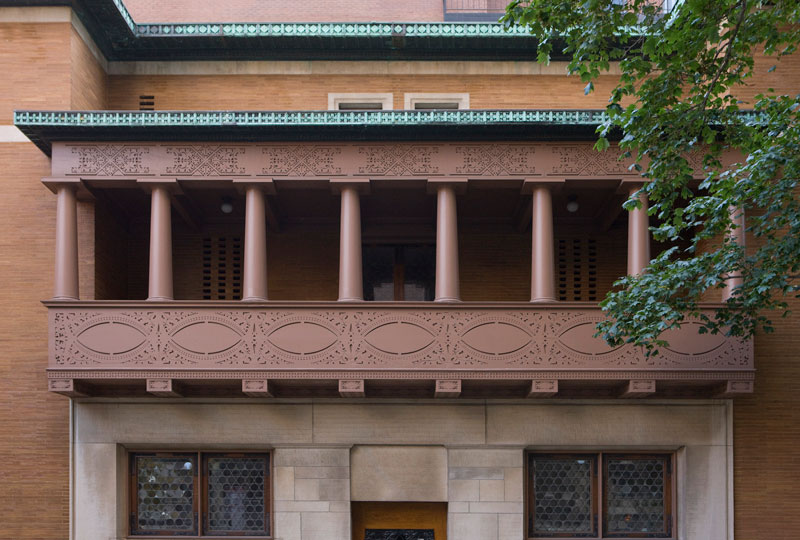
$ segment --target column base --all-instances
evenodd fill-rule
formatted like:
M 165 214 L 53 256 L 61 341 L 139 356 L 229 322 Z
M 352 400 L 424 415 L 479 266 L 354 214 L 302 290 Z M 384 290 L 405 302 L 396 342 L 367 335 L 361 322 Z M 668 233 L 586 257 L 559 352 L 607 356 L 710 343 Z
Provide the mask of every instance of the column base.
M 541 297 L 539 298 L 533 298 L 529 301 L 532 303 L 539 303 L 554 302 L 558 301 L 553 297 Z
M 268 297 L 262 297 L 252 296 L 254 297 L 250 297 L 242 298 L 241 301 L 244 302 L 263 302 L 268 301 Z
M 440 298 L 436 298 L 435 297 L 434 302 L 442 302 L 453 303 L 457 303 L 461 302 L 461 298 L 449 297 L 442 297 Z
M 51 298 L 50 297 L 50 301 L 78 301 L 80 297 L 74 296 L 55 296 Z
M 149 297 L 148 296 L 147 301 L 174 301 L 174 297 Z
M 336 300 L 339 302 L 364 302 L 364 298 L 340 298 Z

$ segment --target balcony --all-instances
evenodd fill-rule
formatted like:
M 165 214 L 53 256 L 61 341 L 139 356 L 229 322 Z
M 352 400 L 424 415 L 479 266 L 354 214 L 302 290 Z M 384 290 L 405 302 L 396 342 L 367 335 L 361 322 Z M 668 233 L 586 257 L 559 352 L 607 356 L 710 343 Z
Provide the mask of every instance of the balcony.
M 453 131 L 437 133 L 433 140 L 406 142 L 404 138 L 363 142 L 340 130 L 323 142 L 274 142 L 270 130 L 234 125 L 228 142 L 210 142 L 187 126 L 180 132 L 196 141 L 175 143 L 159 129 L 132 123 L 153 116 L 129 113 L 131 125 L 114 126 L 112 142 L 95 126 L 43 127 L 41 143 L 52 150 L 52 175 L 43 181 L 58 197 L 54 296 L 46 304 L 50 314 L 49 389 L 67 395 L 319 397 L 658 397 L 731 396 L 752 391 L 754 369 L 752 342 L 700 334 L 694 320 L 666 336 L 671 346 L 650 358 L 630 345 L 612 350 L 592 334 L 602 315 L 597 305 L 620 275 L 641 273 L 652 252 L 664 248 L 649 240 L 646 206 L 625 213 L 620 206 L 643 182 L 613 151 L 598 155 L 580 131 L 570 132 L 570 140 L 484 140 L 486 125 L 456 123 L 470 142 L 453 142 Z M 94 288 L 87 300 L 78 300 L 78 199 L 85 199 L 94 212 L 94 252 L 81 256 L 94 262 Z M 405 111 L 409 125 L 424 132 L 421 116 Z M 536 122 L 521 121 L 520 130 L 535 131 L 542 127 Z
M 593 336 L 595 325 L 603 316 L 598 307 L 587 302 L 531 303 L 303 302 L 131 302 L 89 301 L 81 302 L 49 302 L 50 354 L 48 373 L 50 390 L 69 395 L 203 395 L 273 397 L 319 396 L 416 397 L 644 397 L 649 396 L 690 397 L 746 393 L 752 390 L 753 360 L 752 342 L 699 333 L 697 322 L 689 322 L 665 336 L 671 345 L 652 358 L 630 344 L 614 349 Z

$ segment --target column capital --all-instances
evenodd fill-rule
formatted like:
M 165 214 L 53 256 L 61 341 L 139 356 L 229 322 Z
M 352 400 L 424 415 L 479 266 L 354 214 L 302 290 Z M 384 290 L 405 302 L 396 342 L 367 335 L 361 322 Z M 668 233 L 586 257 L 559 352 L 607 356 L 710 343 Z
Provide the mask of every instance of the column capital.
M 137 178 L 136 183 L 140 188 L 149 193 L 154 189 L 158 187 L 165 188 L 172 194 L 176 194 L 183 193 L 177 178 L 168 178 L 158 177 L 156 178 Z
M 238 178 L 231 181 L 239 193 L 245 193 L 248 188 L 256 187 L 268 195 L 276 195 L 276 190 L 274 180 L 271 178 Z
M 66 187 L 70 187 L 74 189 L 77 199 L 82 201 L 93 200 L 94 198 L 82 179 L 78 177 L 42 177 L 41 181 L 44 186 L 54 194 L 56 194 L 60 188 Z
M 361 177 L 342 177 L 338 178 L 331 178 L 329 181 L 332 193 L 339 194 L 347 187 L 356 188 L 359 194 L 365 195 L 370 193 L 371 185 L 371 181 L 369 178 Z
M 454 189 L 455 193 L 462 194 L 466 192 L 467 186 L 470 178 L 465 177 L 453 177 L 447 176 L 445 177 L 439 177 L 429 178 L 426 180 L 427 192 L 430 194 L 435 194 L 440 187 L 450 187 Z
M 551 191 L 561 189 L 566 182 L 566 178 L 562 177 L 556 177 L 544 176 L 542 177 L 529 177 L 524 179 L 521 191 L 522 194 L 532 194 L 535 187 L 540 186 L 545 186 Z
M 626 178 L 620 180 L 617 188 L 615 193 L 622 195 L 628 195 L 632 194 L 633 190 L 638 190 L 645 186 L 646 184 L 650 183 L 650 180 L 639 178 Z

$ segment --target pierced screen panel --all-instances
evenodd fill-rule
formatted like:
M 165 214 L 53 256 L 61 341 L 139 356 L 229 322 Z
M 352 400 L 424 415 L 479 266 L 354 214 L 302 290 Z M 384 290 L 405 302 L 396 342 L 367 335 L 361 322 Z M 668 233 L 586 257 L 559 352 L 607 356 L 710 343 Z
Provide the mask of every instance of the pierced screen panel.
M 666 517 L 666 474 L 667 462 L 665 458 L 630 459 L 609 457 L 606 461 L 607 470 L 606 489 L 606 529 L 608 533 L 641 533 L 650 536 L 668 536 L 668 527 Z
M 581 238 L 558 238 L 557 243 L 558 293 L 560 301 L 596 301 L 598 297 L 597 275 L 598 271 L 598 254 L 597 241 L 592 238 L 579 237 Z
M 243 255 L 241 237 L 210 236 L 203 238 L 203 271 L 202 292 L 204 300 L 240 300 L 242 288 L 242 265 Z
M 266 510 L 268 506 L 267 494 L 269 464 L 267 456 L 260 455 L 243 457 L 211 456 L 207 458 L 207 493 L 208 499 L 206 532 L 210 534 L 216 533 L 227 534 L 235 532 L 246 535 L 267 535 L 269 531 L 269 516 Z
M 137 493 L 136 532 L 144 533 L 148 532 L 155 533 L 178 532 L 190 533 L 196 531 L 196 521 L 194 517 L 194 507 L 196 464 L 195 455 L 165 457 L 145 456 L 135 456 Z
M 595 458 L 590 456 L 538 456 L 532 455 L 529 467 L 532 477 L 533 511 L 529 527 L 531 536 L 594 536 L 593 481 L 595 466 Z

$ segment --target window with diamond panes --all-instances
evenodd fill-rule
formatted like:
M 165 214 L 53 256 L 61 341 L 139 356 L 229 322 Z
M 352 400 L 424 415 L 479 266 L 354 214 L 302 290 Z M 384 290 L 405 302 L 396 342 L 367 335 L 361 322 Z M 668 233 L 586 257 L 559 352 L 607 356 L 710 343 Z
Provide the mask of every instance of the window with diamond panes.
M 270 533 L 270 471 L 269 454 L 231 453 L 131 453 L 131 535 L 163 536 L 245 536 L 268 537 Z
M 527 463 L 528 472 L 527 491 L 527 537 L 533 538 L 673 538 L 672 454 L 625 455 L 598 452 L 589 454 L 545 453 L 529 453 Z

